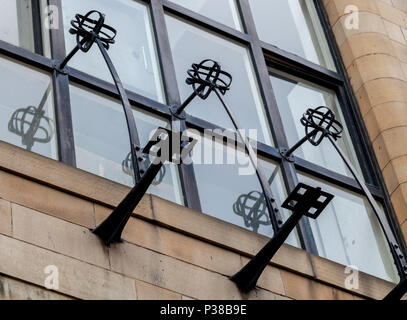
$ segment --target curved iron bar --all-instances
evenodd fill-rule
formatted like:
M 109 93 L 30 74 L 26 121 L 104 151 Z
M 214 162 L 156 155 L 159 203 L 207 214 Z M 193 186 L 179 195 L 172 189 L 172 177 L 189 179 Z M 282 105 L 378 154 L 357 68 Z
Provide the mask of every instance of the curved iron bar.
M 52 139 L 55 133 L 55 126 L 54 121 L 50 118 L 45 116 L 44 108 L 49 95 L 52 89 L 52 85 L 50 84 L 44 94 L 38 107 L 31 106 L 24 108 L 17 109 L 13 114 L 8 124 L 8 130 L 17 135 L 21 136 L 22 140 L 22 144 L 26 146 L 27 150 L 31 151 L 35 143 L 35 142 L 42 143 L 49 143 Z M 43 138 L 36 136 L 38 131 L 42 131 L 44 134 Z M 40 124 L 44 120 L 48 127 L 48 129 Z M 31 115 L 31 119 L 27 118 Z M 26 131 L 27 125 L 28 129 Z
M 316 146 L 320 144 L 324 138 L 328 139 L 342 159 L 362 190 L 376 216 L 388 242 L 397 268 L 401 279 L 400 284 L 395 288 L 394 292 L 390 293 L 385 299 L 400 299 L 407 290 L 407 263 L 405 255 L 383 211 L 381 210 L 367 186 L 359 174 L 354 166 L 341 149 L 337 143 L 338 138 L 342 137 L 343 127 L 339 122 L 335 120 L 335 115 L 333 111 L 326 107 L 319 107 L 315 109 L 308 109 L 301 120 L 301 123 L 305 126 L 306 136 L 298 143 L 282 155 L 289 158 L 297 148 L 307 141 Z M 321 134 L 316 138 L 317 134 Z

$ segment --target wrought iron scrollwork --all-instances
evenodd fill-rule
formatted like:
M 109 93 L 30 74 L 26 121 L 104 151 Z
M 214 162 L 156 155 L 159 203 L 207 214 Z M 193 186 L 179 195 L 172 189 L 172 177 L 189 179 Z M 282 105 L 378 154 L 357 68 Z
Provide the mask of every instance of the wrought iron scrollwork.
M 187 71 L 189 76 L 186 80 L 187 84 L 192 86 L 195 94 L 205 101 L 208 98 L 214 88 L 217 88 L 224 96 L 230 88 L 232 81 L 232 76 L 228 73 L 222 70 L 220 65 L 215 61 L 208 59 L 198 64 L 192 64 L 192 68 Z
M 301 123 L 305 128 L 307 140 L 314 146 L 319 146 L 326 136 L 330 136 L 336 140 L 342 137 L 343 127 L 336 119 L 335 121 L 335 115 L 332 110 L 322 106 L 315 109 L 308 109 L 301 119 Z

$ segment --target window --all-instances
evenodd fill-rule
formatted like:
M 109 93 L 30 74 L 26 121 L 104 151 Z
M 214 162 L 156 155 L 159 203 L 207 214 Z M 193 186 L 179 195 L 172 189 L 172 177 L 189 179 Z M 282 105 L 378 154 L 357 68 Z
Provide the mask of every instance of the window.
M 186 99 L 191 93 L 191 87 L 185 83 L 186 74 L 192 63 L 197 63 L 208 58 L 218 61 L 224 70 L 233 70 L 233 84 L 228 94 L 228 100 L 235 112 L 244 129 L 258 129 L 258 140 L 271 145 L 271 137 L 258 87 L 249 53 L 245 47 L 212 34 L 194 26 L 185 23 L 171 16 L 166 16 L 173 57 L 176 69 L 177 80 L 182 98 Z M 226 129 L 230 129 L 234 126 L 215 95 L 211 95 L 205 102 L 197 98 L 188 109 L 189 114 L 215 124 Z
M 113 26 L 117 31 L 117 35 L 115 41 L 121 45 L 112 45 L 109 50 L 109 54 L 115 65 L 123 83 L 126 88 L 149 98 L 162 102 L 165 100 L 162 88 L 157 56 L 148 8 L 144 4 L 131 0 L 98 0 L 97 9 L 106 14 L 106 24 Z M 112 82 L 111 76 L 98 49 L 95 45 L 88 54 L 82 54 L 75 56 L 69 65 L 91 75 L 100 78 L 105 81 Z M 69 34 L 69 30 L 71 26 L 70 22 L 77 13 L 85 13 L 96 8 L 94 0 L 62 0 L 63 15 L 64 23 L 66 50 L 69 51 L 76 45 L 75 37 Z
M 211 19 L 215 20 L 228 26 L 236 29 L 242 32 L 242 26 L 240 20 L 238 11 L 235 0 L 219 0 L 215 1 L 211 0 L 169 0 L 190 10 L 198 13 Z
M 53 105 L 53 95 L 52 84 L 50 76 L 42 72 L 0 56 L 0 75 L 7 75 L 5 76 L 0 76 L 0 112 L 2 124 L 0 128 L 1 135 L 1 139 L 12 144 L 48 157 L 57 159 L 56 142 L 56 128 Z
M 143 147 L 156 126 L 168 127 L 172 118 L 167 104 L 178 104 L 193 92 L 185 82 L 190 65 L 205 59 L 217 60 L 233 77 L 232 87 L 225 96 L 243 128 L 257 130 L 257 137 L 249 135 L 258 155 L 258 162 L 269 180 L 273 194 L 279 206 L 300 182 L 319 187 L 335 195 L 335 199 L 315 222 L 305 217 L 288 239 L 287 243 L 343 264 L 354 264 L 362 271 L 392 281 L 397 280 L 397 274 L 384 235 L 361 190 L 336 153 L 327 142 L 316 148 L 307 143 L 297 150 L 295 164 L 281 156 L 280 150 L 294 145 L 306 133 L 299 120 L 306 109 L 323 105 L 331 108 L 345 128 L 343 138 L 337 142 L 363 176 L 373 194 L 385 211 L 393 228 L 399 228 L 392 217 L 390 202 L 374 167 L 371 150 L 364 144 L 363 129 L 358 121 L 357 108 L 341 68 L 335 69 L 333 58 L 340 53 L 331 54 L 331 38 L 325 34 L 327 19 L 320 1 L 294 0 L 200 0 L 189 1 L 179 0 L 155 1 L 152 6 L 148 1 L 126 0 L 60 0 L 63 28 L 48 30 L 43 22 L 47 19 L 45 1 L 1 0 L 3 6 L 0 15 L 0 110 L 3 123 L 0 130 L 0 139 L 20 147 L 60 161 L 127 186 L 134 185 L 129 155 L 129 140 L 124 113 L 103 58 L 95 46 L 90 53 L 79 53 L 70 61 L 67 75 L 53 70 L 53 59 L 59 59 L 76 45 L 75 38 L 67 31 L 76 13 L 84 14 L 92 9 L 106 13 L 106 23 L 117 29 L 118 33 L 115 44 L 110 47 L 109 54 L 128 92 L 140 138 Z M 221 140 L 206 136 L 205 129 L 235 129 L 215 95 L 211 95 L 205 102 L 197 98 L 188 107 L 186 125 L 200 141 L 193 152 L 194 163 L 177 167 L 166 163 L 148 192 L 252 231 L 271 237 L 273 232 L 262 197 L 260 184 L 240 146 L 237 152 Z M 211 159 L 222 158 L 235 160 L 229 164 L 206 163 L 205 156 Z M 282 209 L 283 218 L 287 219 L 291 213 Z M 239 174 L 240 169 L 249 170 L 252 174 Z
M 300 56 L 315 63 L 335 71 L 335 66 L 324 35 L 319 18 L 314 6 L 313 1 L 303 0 L 249 0 L 254 19 L 260 39 L 282 49 Z
M 8 42 L 14 45 L 19 46 L 31 51 L 35 51 L 34 42 L 33 22 L 32 7 L 32 0 L 2 0 L 0 15 L 0 40 Z

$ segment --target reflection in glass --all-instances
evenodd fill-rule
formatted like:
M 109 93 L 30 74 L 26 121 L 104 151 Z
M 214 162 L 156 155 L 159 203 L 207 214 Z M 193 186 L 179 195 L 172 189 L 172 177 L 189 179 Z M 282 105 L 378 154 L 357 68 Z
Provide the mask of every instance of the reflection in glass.
M 130 148 L 128 133 L 122 105 L 117 101 L 80 87 L 70 85 L 72 111 L 77 167 L 92 173 L 128 186 L 134 186 L 133 175 L 126 170 Z M 183 204 L 177 166 L 171 164 L 165 164 L 165 173 L 160 184 L 150 186 L 148 192 L 177 203 Z M 138 110 L 133 111 L 142 147 L 146 145 L 152 133 L 158 126 L 165 127 L 169 126 L 168 122 Z
M 248 155 L 239 149 L 228 147 L 218 139 L 213 140 L 208 136 L 203 137 L 190 129 L 190 135 L 197 139 L 198 143 L 194 148 L 192 158 L 203 212 L 220 219 L 269 237 L 273 237 L 273 229 L 270 223 L 269 216 L 266 205 L 262 197 L 262 189 Z M 258 159 L 261 166 L 269 180 L 273 194 L 279 206 L 283 203 L 286 197 L 285 189 L 279 168 L 274 163 L 262 159 Z M 286 242 L 292 245 L 299 246 L 296 232 L 293 232 Z M 287 219 L 291 213 L 283 209 L 281 213 Z
M 278 106 L 290 148 L 297 143 L 305 134 L 305 130 L 300 120 L 307 109 L 322 106 L 326 106 L 334 112 L 338 121 L 344 125 L 344 131 L 343 138 L 337 141 L 340 147 L 352 161 L 359 170 L 358 162 L 355 153 L 338 100 L 334 92 L 291 76 L 278 72 L 273 71 L 270 77 L 277 101 Z M 345 164 L 329 141 L 326 139 L 317 147 L 313 146 L 309 143 L 304 144 L 293 154 L 299 157 L 343 175 L 352 176 Z
M 242 32 L 242 26 L 241 24 L 237 7 L 235 0 L 215 0 L 217 1 L 209 0 L 169 0 L 190 10 L 198 13 L 211 19 L 215 20 L 228 26 L 236 29 Z
M 0 21 L 0 40 L 2 40 L 31 51 L 34 51 L 34 43 L 33 22 L 31 0 L 1 0 Z
M 267 144 L 271 144 L 271 135 L 266 121 L 266 117 L 260 96 L 252 65 L 247 48 L 219 37 L 167 15 L 167 24 L 178 83 L 183 101 L 191 94 L 191 88 L 185 82 L 186 73 L 192 64 L 207 59 L 211 59 L 220 63 L 222 70 L 232 73 L 233 79 L 232 85 L 225 97 L 244 129 L 257 129 L 258 140 Z M 213 123 L 226 129 L 235 128 L 214 93 L 206 100 L 195 99 L 188 107 L 188 113 L 194 116 Z
M 2 140 L 42 155 L 55 159 L 57 158 L 53 101 L 52 88 L 50 76 L 26 66 L 5 58 L 0 57 L 0 75 L 7 75 L 0 78 L 0 115 L 3 123 L 0 128 L 1 136 Z M 25 94 L 20 94 L 22 89 Z
M 338 187 L 334 186 L 304 175 L 299 175 L 299 181 L 315 187 L 319 187 L 336 196 L 333 200 L 320 216 L 317 220 L 310 220 L 311 226 L 319 254 L 321 256 L 345 265 L 351 265 L 356 266 L 359 270 L 383 279 L 396 282 L 398 278 L 397 272 L 389 247 L 379 223 L 372 210 L 367 200 L 362 196 Z
M 116 44 L 109 49 L 109 54 L 123 82 L 125 88 L 152 99 L 163 102 L 164 98 L 153 34 L 148 8 L 144 5 L 132 0 L 98 0 L 96 5 L 94 0 L 63 0 L 62 4 L 66 46 L 66 50 L 69 51 L 76 45 L 75 37 L 69 34 L 70 22 L 77 13 L 85 13 L 91 10 L 97 10 L 106 14 L 106 24 L 113 26 L 117 31 Z M 110 74 L 97 47 L 93 47 L 88 54 L 79 54 L 72 59 L 71 66 L 91 75 L 102 79 L 111 83 L 112 81 Z
M 325 35 L 313 2 L 308 0 L 249 0 L 258 33 L 260 39 L 284 50 L 300 56 L 310 61 L 335 71 L 335 67 L 333 61 Z

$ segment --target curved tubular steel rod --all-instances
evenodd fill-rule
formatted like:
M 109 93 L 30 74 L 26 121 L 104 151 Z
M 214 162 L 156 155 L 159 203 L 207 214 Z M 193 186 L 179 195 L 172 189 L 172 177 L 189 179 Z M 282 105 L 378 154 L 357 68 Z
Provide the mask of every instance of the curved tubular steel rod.
M 280 227 L 283 223 L 280 212 L 267 180 L 263 172 L 259 166 L 257 162 L 257 156 L 254 151 L 247 138 L 243 136 L 241 132 L 241 128 L 236 117 L 233 113 L 231 109 L 228 105 L 222 94 L 217 87 L 212 88 L 220 100 L 231 120 L 237 131 L 238 135 L 244 144 L 247 151 L 252 164 L 254 167 L 263 191 L 267 208 L 268 208 L 274 232 L 277 233 L 280 229 Z

